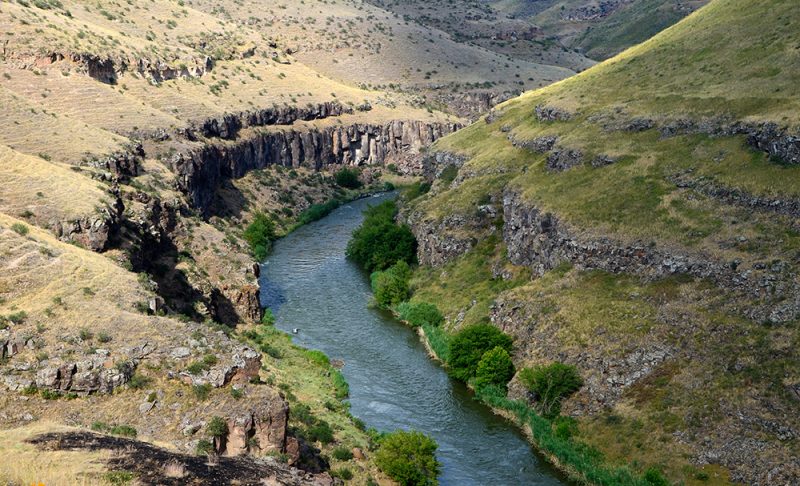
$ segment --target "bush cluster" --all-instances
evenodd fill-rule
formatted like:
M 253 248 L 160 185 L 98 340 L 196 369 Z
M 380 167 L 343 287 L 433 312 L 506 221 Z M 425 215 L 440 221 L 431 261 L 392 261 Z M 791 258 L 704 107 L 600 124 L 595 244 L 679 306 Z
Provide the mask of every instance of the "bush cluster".
M 424 302 L 402 302 L 397 306 L 396 310 L 401 319 L 405 321 L 413 327 L 417 327 L 426 325 L 431 326 L 438 327 L 444 322 L 444 318 L 438 308 L 432 304 Z
M 397 213 L 397 207 L 393 201 L 386 201 L 378 205 L 369 207 L 364 213 L 365 218 L 361 226 L 354 231 L 347 248 L 347 256 L 370 272 L 385 270 L 401 260 L 411 265 L 416 262 L 416 240 L 410 229 L 405 225 L 397 225 L 394 220 Z
M 255 258 L 260 261 L 266 258 L 272 243 L 276 238 L 274 222 L 265 214 L 261 212 L 257 212 L 253 220 L 244 232 L 243 237 L 248 243 Z
M 371 276 L 371 284 L 374 296 L 378 304 L 383 307 L 389 307 L 400 303 L 409 298 L 410 294 L 409 285 L 409 281 L 411 277 L 411 269 L 407 262 L 401 260 L 386 270 L 374 272 Z
M 417 431 L 398 431 L 385 435 L 379 442 L 380 447 L 375 456 L 375 462 L 383 472 L 403 486 L 430 486 L 439 484 L 437 478 L 441 464 L 436 460 L 435 453 L 438 446 L 434 440 Z
M 298 219 L 298 223 L 302 225 L 310 223 L 321 219 L 329 214 L 334 210 L 338 208 L 341 204 L 339 200 L 334 199 L 322 204 L 313 204 L 299 215 Z
M 555 362 L 548 365 L 539 366 L 532 368 L 526 368 L 520 371 L 520 380 L 534 396 L 536 403 L 537 411 L 546 418 L 552 418 L 559 415 L 561 408 L 561 401 L 579 389 L 584 384 L 575 366 Z
M 355 169 L 342 168 L 335 175 L 335 180 L 338 185 L 345 188 L 352 189 L 357 189 L 362 185 L 359 179 L 359 172 Z
M 493 326 L 488 324 L 478 324 L 466 328 L 454 336 L 450 343 L 448 364 L 451 375 L 455 378 L 465 382 L 474 377 L 484 354 L 497 348 L 505 351 L 507 355 L 512 349 L 512 338 Z

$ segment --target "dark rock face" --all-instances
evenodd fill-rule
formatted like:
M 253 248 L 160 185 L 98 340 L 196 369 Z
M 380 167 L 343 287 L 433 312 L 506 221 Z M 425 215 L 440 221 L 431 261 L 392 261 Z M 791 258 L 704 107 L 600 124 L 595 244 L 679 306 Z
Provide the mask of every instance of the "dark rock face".
M 242 128 L 275 125 L 290 125 L 298 120 L 308 121 L 321 119 L 353 113 L 353 109 L 342 105 L 337 102 L 327 102 L 305 107 L 292 107 L 288 106 L 246 111 L 238 114 L 226 114 L 220 117 L 208 119 L 191 125 L 179 132 L 191 140 L 196 140 L 199 136 L 210 138 L 234 139 Z
M 114 206 L 108 206 L 93 215 L 85 216 L 79 219 L 55 222 L 53 228 L 55 235 L 61 240 L 78 244 L 93 251 L 100 252 L 108 249 L 110 240 L 117 232 L 121 223 L 124 207 L 118 193 L 114 190 L 115 200 Z
M 560 172 L 573 168 L 581 164 L 583 159 L 583 153 L 579 150 L 564 148 L 553 149 L 548 156 L 546 162 L 546 167 L 550 170 Z
M 327 127 L 321 130 L 299 131 L 292 130 L 261 133 L 251 138 L 231 144 L 209 144 L 189 152 L 177 154 L 166 162 L 178 176 L 178 188 L 187 195 L 191 205 L 204 211 L 208 209 L 216 189 L 223 179 L 243 177 L 248 171 L 276 164 L 288 167 L 304 166 L 316 169 L 331 165 L 379 165 L 390 159 L 401 159 L 406 155 L 412 153 L 460 127 L 456 124 L 437 123 L 433 124 L 416 121 L 395 121 L 382 126 L 357 124 L 348 126 Z
M 459 236 L 459 230 L 470 225 L 465 217 L 454 215 L 440 222 L 424 221 L 412 221 L 410 226 L 418 244 L 417 256 L 420 264 L 436 267 L 444 264 L 468 252 L 478 241 L 472 236 L 467 237 Z
M 685 274 L 711 280 L 721 287 L 757 299 L 764 304 L 743 311 L 751 319 L 776 323 L 788 322 L 800 315 L 800 287 L 795 276 L 785 271 L 785 265 L 757 265 L 747 270 L 739 269 L 737 262 L 721 262 L 703 254 L 694 255 L 672 252 L 645 244 L 623 244 L 608 238 L 579 238 L 554 216 L 524 203 L 520 195 L 508 189 L 503 198 L 503 213 L 504 219 L 503 236 L 508 248 L 508 258 L 511 263 L 530 267 L 535 275 L 539 276 L 563 262 L 569 262 L 579 267 L 589 269 L 600 269 L 614 273 L 629 273 L 652 278 L 658 278 L 678 274 Z

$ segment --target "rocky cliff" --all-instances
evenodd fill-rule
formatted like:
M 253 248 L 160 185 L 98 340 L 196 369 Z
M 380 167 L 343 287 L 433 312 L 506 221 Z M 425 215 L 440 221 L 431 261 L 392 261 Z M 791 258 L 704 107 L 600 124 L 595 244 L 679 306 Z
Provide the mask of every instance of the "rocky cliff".
M 429 123 L 413 120 L 397 120 L 384 125 L 359 124 L 306 130 L 282 130 L 258 132 L 231 143 L 210 143 L 196 149 L 176 154 L 165 161 L 177 176 L 177 184 L 180 190 L 185 193 L 192 206 L 207 211 L 217 188 L 223 180 L 243 177 L 248 171 L 274 165 L 289 167 L 306 167 L 317 169 L 332 165 L 379 165 L 395 161 L 402 172 L 409 164 L 405 157 L 412 156 L 437 139 L 456 130 L 460 125 L 453 123 Z

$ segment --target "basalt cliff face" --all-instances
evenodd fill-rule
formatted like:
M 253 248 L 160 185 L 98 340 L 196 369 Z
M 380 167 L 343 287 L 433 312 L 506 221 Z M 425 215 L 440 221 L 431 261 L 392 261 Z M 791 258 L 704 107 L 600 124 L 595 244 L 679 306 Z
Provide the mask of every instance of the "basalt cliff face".
M 317 170 L 334 165 L 380 165 L 395 163 L 401 172 L 413 174 L 419 173 L 421 167 L 417 157 L 422 148 L 459 128 L 456 123 L 430 123 L 412 120 L 397 120 L 384 125 L 357 124 L 346 126 L 336 126 L 305 130 L 284 129 L 257 133 L 230 143 L 208 143 L 196 149 L 176 154 L 166 161 L 177 176 L 177 185 L 186 195 L 192 206 L 204 211 L 208 209 L 216 189 L 223 180 L 242 177 L 249 171 L 275 165 L 286 167 L 306 167 Z

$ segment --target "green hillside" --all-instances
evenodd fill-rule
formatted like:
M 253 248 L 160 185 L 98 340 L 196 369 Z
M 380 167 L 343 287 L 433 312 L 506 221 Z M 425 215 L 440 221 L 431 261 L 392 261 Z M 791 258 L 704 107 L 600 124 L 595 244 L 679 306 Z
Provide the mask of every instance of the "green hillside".
M 475 323 L 490 321 L 515 338 L 514 361 L 518 368 L 558 361 L 576 365 L 586 385 L 564 405 L 564 414 L 578 417 L 577 441 L 598 449 L 606 462 L 662 469 L 672 481 L 688 484 L 790 484 L 800 479 L 797 435 L 800 380 L 798 281 L 800 242 L 800 161 L 797 143 L 800 59 L 799 3 L 789 0 L 716 0 L 654 38 L 576 76 L 498 105 L 489 116 L 435 144 L 435 152 L 463 157 L 458 173 L 436 181 L 430 194 L 411 203 L 406 211 L 419 236 L 427 234 L 424 249 L 446 261 L 445 266 L 416 272 L 414 300 L 434 302 L 444 311 L 451 332 Z

